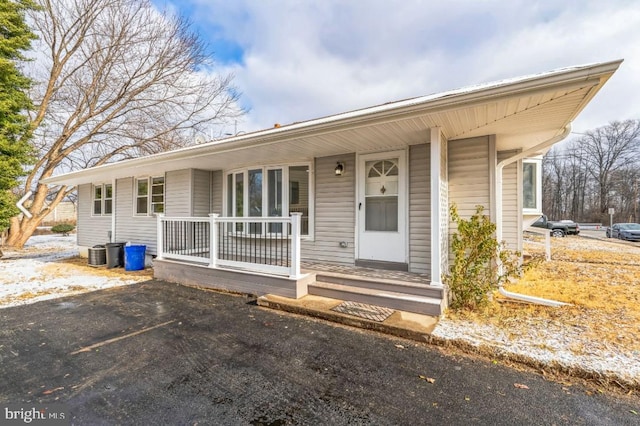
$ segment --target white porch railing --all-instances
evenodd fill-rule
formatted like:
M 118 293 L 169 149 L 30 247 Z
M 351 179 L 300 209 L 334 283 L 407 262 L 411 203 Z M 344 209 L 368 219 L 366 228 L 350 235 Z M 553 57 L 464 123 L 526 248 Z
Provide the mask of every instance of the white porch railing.
M 207 264 L 210 268 L 231 267 L 256 272 L 289 276 L 295 278 L 300 277 L 300 253 L 301 213 L 292 213 L 290 217 L 252 217 L 246 218 L 220 217 L 216 214 L 210 214 L 208 218 L 202 217 L 167 217 L 162 214 L 157 215 L 157 259 L 170 259 Z

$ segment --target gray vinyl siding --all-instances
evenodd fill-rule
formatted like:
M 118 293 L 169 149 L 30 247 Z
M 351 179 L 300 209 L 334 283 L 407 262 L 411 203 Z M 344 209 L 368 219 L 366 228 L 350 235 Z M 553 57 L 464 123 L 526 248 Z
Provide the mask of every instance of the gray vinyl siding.
M 165 215 L 173 217 L 207 216 L 210 211 L 211 200 L 210 199 L 211 177 L 211 172 L 205 170 L 189 169 L 171 171 L 166 173 L 165 186 Z
M 117 179 L 116 204 L 117 219 L 116 224 L 116 238 L 118 242 L 130 242 L 133 244 L 143 244 L 147 246 L 147 253 L 156 254 L 156 223 L 157 219 L 153 216 L 135 216 L 133 206 L 133 178 Z
M 198 217 L 206 217 L 211 212 L 210 208 L 211 204 L 211 171 L 194 169 L 192 172 L 192 215 Z
M 448 174 L 449 204 L 455 204 L 461 217 L 468 218 L 474 214 L 478 204 L 485 207 L 484 213 L 490 216 L 490 180 L 489 157 L 489 136 L 480 137 L 453 141 L 448 141 Z M 455 228 L 455 224 L 451 224 L 451 229 Z
M 166 173 L 165 186 L 165 214 L 170 217 L 186 217 L 191 215 L 191 201 L 192 195 L 190 186 L 191 184 L 191 169 L 185 169 L 183 170 L 171 171 Z
M 521 175 L 522 161 L 517 161 L 503 168 L 503 189 L 502 193 L 503 211 L 503 239 L 510 250 L 522 250 L 521 226 L 522 218 L 522 209 L 519 194 L 519 190 L 521 183 Z M 498 152 L 498 161 L 517 154 L 516 150 L 508 152 Z
M 220 214 L 218 215 L 223 215 L 222 209 L 223 207 L 223 172 L 219 170 L 211 172 L 211 197 L 210 212 Z
M 430 246 L 431 230 L 430 187 L 430 154 L 429 145 L 411 145 L 409 153 L 409 244 L 410 258 L 409 271 L 417 273 L 431 273 L 431 250 Z
M 78 187 L 77 233 L 77 244 L 80 246 L 88 247 L 109 242 L 109 233 L 111 230 L 112 216 L 92 216 L 92 184 L 85 184 Z
M 303 260 L 351 264 L 355 262 L 354 240 L 355 228 L 355 206 L 356 158 L 354 154 L 317 158 L 315 162 L 315 220 L 314 241 L 301 241 L 301 256 Z M 334 170 L 338 161 L 345 164 L 345 170 L 342 176 L 335 176 Z M 339 247 L 342 240 L 348 244 L 346 248 Z

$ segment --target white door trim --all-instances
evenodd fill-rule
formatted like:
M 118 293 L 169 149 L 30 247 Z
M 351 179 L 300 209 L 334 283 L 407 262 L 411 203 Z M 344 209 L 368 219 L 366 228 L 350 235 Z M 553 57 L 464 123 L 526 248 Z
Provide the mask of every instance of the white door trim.
M 354 238 L 355 244 L 355 260 L 361 259 L 360 254 L 361 241 L 360 234 L 361 225 L 360 212 L 360 208 L 364 208 L 365 201 L 364 188 L 364 166 L 367 161 L 381 160 L 393 157 L 397 157 L 400 161 L 399 183 L 398 194 L 403 198 L 398 216 L 401 220 L 404 243 L 403 263 L 409 264 L 409 168 L 408 149 L 387 151 L 371 153 L 356 153 L 356 185 L 355 220 Z

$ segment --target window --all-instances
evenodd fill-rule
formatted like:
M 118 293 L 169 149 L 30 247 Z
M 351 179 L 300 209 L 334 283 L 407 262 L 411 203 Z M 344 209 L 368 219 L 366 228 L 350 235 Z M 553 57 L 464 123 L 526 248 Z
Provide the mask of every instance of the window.
M 367 178 L 365 188 L 365 231 L 398 232 L 398 177 L 399 171 L 396 158 L 388 160 L 370 161 L 365 164 L 367 172 Z
M 93 186 L 93 215 L 112 215 L 112 209 L 113 191 L 112 184 L 100 184 Z
M 527 159 L 523 161 L 523 209 L 527 212 L 540 212 L 542 207 L 541 206 L 542 182 L 541 175 L 541 159 Z
M 150 178 L 140 178 L 136 179 L 135 188 L 135 214 L 141 216 L 164 212 L 164 177 L 154 177 Z
M 155 177 L 151 179 L 151 195 L 151 213 L 164 213 L 164 177 Z
M 263 209 L 262 202 L 262 169 L 256 170 L 248 170 L 248 216 L 253 217 L 261 217 Z M 262 233 L 262 224 L 251 224 L 249 231 L 251 233 Z
M 136 215 L 148 215 L 148 179 L 136 179 Z
M 226 183 L 226 212 L 229 217 L 275 217 L 288 216 L 292 213 L 297 212 L 302 213 L 301 224 L 302 235 L 309 235 L 310 173 L 310 165 L 252 168 L 227 174 Z M 246 231 L 250 233 L 263 233 L 262 225 L 254 224 Z M 281 224 L 270 224 L 266 232 L 282 232 Z M 236 224 L 236 230 L 242 230 L 242 224 Z
M 103 187 L 102 185 L 96 185 L 95 184 L 94 189 L 93 213 L 95 215 L 102 215 Z
M 113 188 L 111 184 L 105 184 L 104 187 L 104 208 L 103 210 L 105 215 L 111 215 L 112 213 Z
M 302 213 L 301 220 L 301 235 L 309 235 L 309 203 L 310 185 L 309 166 L 293 166 L 288 168 L 288 180 L 289 184 L 288 205 L 288 210 L 289 214 L 295 212 Z

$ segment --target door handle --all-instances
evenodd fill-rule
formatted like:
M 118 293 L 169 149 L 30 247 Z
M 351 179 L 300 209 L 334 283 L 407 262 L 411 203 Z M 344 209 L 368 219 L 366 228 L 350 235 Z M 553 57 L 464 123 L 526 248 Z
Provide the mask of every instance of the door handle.
M 358 208 L 358 210 L 361 210 L 362 202 L 360 202 Z

